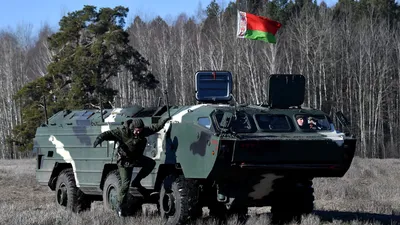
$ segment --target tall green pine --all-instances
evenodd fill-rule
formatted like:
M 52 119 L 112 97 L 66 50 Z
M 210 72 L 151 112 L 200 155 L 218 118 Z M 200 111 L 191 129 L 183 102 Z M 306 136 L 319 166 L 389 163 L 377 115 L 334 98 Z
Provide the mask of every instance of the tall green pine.
M 83 9 L 69 13 L 59 21 L 60 30 L 48 38 L 50 49 L 54 54 L 52 61 L 47 68 L 48 74 L 27 84 L 14 96 L 22 105 L 22 124 L 16 126 L 8 140 L 12 144 L 16 144 L 20 150 L 31 150 L 33 145 L 32 141 L 37 127 L 44 122 L 44 113 L 42 104 L 44 96 L 47 100 L 49 116 L 60 110 L 67 109 L 87 109 L 100 106 L 100 98 L 104 107 L 110 107 L 107 102 L 111 102 L 118 92 L 109 86 L 110 79 L 121 72 L 126 72 L 131 76 L 131 80 L 138 83 L 141 87 L 154 90 L 159 82 L 148 69 L 149 63 L 136 49 L 129 45 L 128 32 L 124 31 L 125 19 L 129 9 L 121 6 L 113 8 L 102 8 L 97 11 L 95 6 L 85 5 Z

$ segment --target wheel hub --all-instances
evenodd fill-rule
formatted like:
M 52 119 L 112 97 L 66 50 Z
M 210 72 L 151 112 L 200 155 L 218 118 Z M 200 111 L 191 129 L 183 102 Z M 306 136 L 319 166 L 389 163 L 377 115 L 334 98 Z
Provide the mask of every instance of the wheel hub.
M 108 201 L 112 209 L 115 209 L 117 205 L 117 193 L 116 189 L 112 186 L 111 186 L 108 191 Z
M 68 201 L 67 194 L 67 189 L 64 183 L 62 183 L 59 188 L 57 192 L 57 200 L 58 204 L 63 205 L 61 206 L 66 206 L 67 204 L 67 199 Z
M 167 215 L 173 215 L 175 211 L 175 199 L 172 193 L 166 193 L 163 197 L 162 205 L 164 210 Z

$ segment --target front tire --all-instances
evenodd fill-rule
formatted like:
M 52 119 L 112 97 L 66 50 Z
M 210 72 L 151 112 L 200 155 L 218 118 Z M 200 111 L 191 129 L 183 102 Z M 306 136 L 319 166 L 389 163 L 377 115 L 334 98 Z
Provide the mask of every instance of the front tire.
M 186 179 L 181 175 L 176 178 L 173 176 L 168 176 L 164 181 L 161 188 L 160 195 L 159 204 L 161 217 L 166 220 L 166 225 L 176 225 L 185 224 L 189 221 L 194 220 L 202 216 L 202 209 L 199 205 L 198 200 L 198 186 L 195 181 L 191 181 Z
M 61 206 L 75 213 L 79 213 L 90 209 L 91 205 L 91 201 L 76 185 L 73 170 L 70 168 L 61 171 L 57 179 L 55 193 L 56 191 L 56 203 Z

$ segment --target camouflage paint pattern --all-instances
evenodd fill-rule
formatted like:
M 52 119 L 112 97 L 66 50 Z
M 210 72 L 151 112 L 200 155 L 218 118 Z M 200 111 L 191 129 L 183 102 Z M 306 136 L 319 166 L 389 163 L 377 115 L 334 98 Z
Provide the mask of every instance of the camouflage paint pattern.
M 356 139 L 347 137 L 343 133 L 336 131 L 329 116 L 320 110 L 308 108 L 292 108 L 286 109 L 272 108 L 261 105 L 242 105 L 237 107 L 227 104 L 198 103 L 194 105 L 169 107 L 171 118 L 159 132 L 148 137 L 148 144 L 143 154 L 156 160 L 156 165 L 152 173 L 141 181 L 145 188 L 154 189 L 160 165 L 173 165 L 181 169 L 186 178 L 206 179 L 236 185 L 237 197 L 254 199 L 254 204 L 272 192 L 272 183 L 276 179 L 287 175 L 309 177 L 341 177 L 346 173 L 354 156 Z M 122 125 L 124 121 L 133 118 L 141 118 L 147 126 L 156 123 L 159 119 L 168 117 L 167 106 L 146 108 L 138 106 L 134 106 L 127 108 L 105 109 L 102 123 L 100 110 L 85 110 L 61 111 L 51 117 L 48 124 L 38 127 L 34 141 L 38 154 L 36 177 L 40 184 L 47 186 L 59 163 L 72 167 L 77 185 L 85 194 L 102 195 L 101 184 L 106 166 L 116 164 L 114 141 L 105 142 L 93 149 L 93 143 L 99 134 Z M 298 114 L 320 118 L 325 124 L 325 130 L 315 130 L 301 129 L 295 121 Z M 239 118 L 226 129 L 223 127 L 225 120 L 235 115 Z M 135 167 L 134 176 L 139 171 Z

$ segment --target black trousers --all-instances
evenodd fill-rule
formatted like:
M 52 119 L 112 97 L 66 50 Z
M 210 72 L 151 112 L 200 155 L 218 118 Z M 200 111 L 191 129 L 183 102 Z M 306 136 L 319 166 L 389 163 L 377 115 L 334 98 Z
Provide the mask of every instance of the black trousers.
M 127 199 L 127 195 L 131 181 L 133 169 L 136 167 L 142 167 L 141 169 L 135 178 L 133 182 L 133 184 L 138 183 L 144 178 L 148 176 L 154 168 L 156 164 L 154 160 L 148 157 L 143 155 L 140 159 L 137 160 L 134 167 L 129 167 L 124 167 L 118 164 L 118 168 L 121 180 L 121 184 L 118 196 L 118 201 L 121 208 L 122 208 L 121 205 L 125 204 Z

